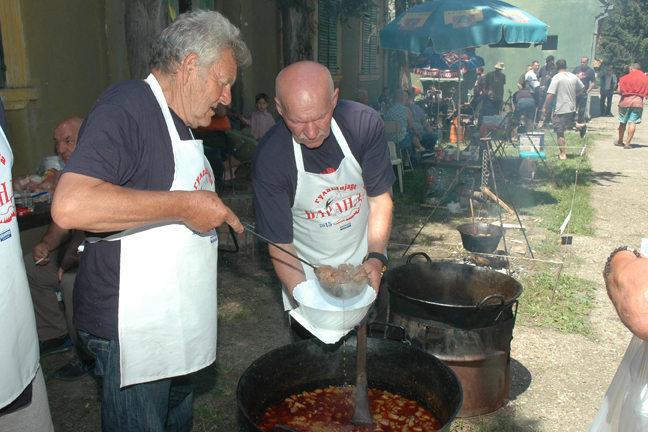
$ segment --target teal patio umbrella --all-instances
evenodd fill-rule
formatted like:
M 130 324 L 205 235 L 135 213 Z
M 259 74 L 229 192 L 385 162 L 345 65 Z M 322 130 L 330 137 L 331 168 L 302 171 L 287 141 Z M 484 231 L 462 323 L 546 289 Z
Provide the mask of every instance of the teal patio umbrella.
M 401 50 L 420 54 L 424 54 L 431 41 L 436 52 L 443 53 L 457 50 L 460 57 L 462 49 L 486 45 L 493 47 L 517 47 L 524 48 L 533 43 L 546 43 L 548 25 L 519 8 L 498 0 L 436 0 L 420 4 L 406 11 L 380 30 L 380 47 Z M 460 136 L 461 121 L 460 100 L 458 115 L 458 136 Z M 456 153 L 459 154 L 459 142 Z M 458 93 L 461 95 L 461 86 Z
M 526 12 L 505 2 L 494 0 L 436 0 L 420 4 L 406 11 L 380 30 L 380 47 L 401 50 L 421 54 L 425 52 L 429 41 L 433 42 L 435 50 L 440 53 L 485 45 L 493 47 L 527 47 L 533 43 L 545 43 L 547 35 L 547 25 Z

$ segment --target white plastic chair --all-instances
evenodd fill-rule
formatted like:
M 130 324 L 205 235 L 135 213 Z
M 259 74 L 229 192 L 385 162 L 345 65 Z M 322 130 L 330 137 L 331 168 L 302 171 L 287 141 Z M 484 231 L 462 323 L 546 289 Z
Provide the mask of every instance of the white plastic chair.
M 399 148 L 401 162 L 404 162 L 402 168 L 403 172 L 413 172 L 413 165 L 410 159 L 409 154 L 407 148 Z M 402 123 L 397 121 L 389 120 L 385 120 L 385 132 L 388 134 L 398 134 L 403 127 Z M 407 168 L 404 163 L 408 164 Z
M 398 157 L 398 155 L 395 143 L 391 141 L 388 141 L 389 153 L 392 166 L 396 166 L 398 177 L 399 184 L 400 188 L 400 192 L 403 193 L 403 185 L 402 180 L 403 168 L 403 164 L 402 159 Z M 393 195 L 393 192 L 390 188 L 390 194 Z

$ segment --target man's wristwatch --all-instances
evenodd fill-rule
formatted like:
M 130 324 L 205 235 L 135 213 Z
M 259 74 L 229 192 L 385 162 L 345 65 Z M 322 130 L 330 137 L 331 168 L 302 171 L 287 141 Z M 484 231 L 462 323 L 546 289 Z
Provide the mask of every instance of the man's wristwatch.
M 365 257 L 363 261 L 363 263 L 367 261 L 368 259 L 373 258 L 377 259 L 382 262 L 383 265 L 381 271 L 381 278 L 387 268 L 388 258 L 384 255 L 380 253 L 376 252 L 369 252 Z

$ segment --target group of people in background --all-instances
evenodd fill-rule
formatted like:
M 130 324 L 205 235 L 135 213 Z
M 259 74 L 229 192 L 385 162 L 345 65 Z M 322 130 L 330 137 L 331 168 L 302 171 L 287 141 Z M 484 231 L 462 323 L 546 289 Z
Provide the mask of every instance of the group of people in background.
M 523 119 L 528 132 L 537 127 L 543 129 L 551 127 L 556 132 L 561 153 L 560 159 L 567 159 L 564 147 L 564 131 L 575 128 L 583 138 L 587 132 L 588 111 L 587 106 L 588 96 L 596 86 L 597 77 L 587 57 L 582 57 L 579 65 L 569 73 L 565 59 L 555 62 L 555 57 L 550 54 L 541 68 L 539 61 L 534 61 L 526 69 L 517 82 L 518 90 L 511 96 L 515 106 L 514 117 L 520 123 Z M 630 144 L 637 124 L 641 123 L 644 98 L 648 97 L 648 76 L 641 71 L 641 65 L 635 63 L 629 67 L 629 73 L 620 79 L 614 74 L 614 69 L 610 64 L 599 77 L 600 93 L 600 116 L 612 117 L 612 99 L 615 92 L 621 96 L 619 104 L 619 139 L 613 143 L 628 149 L 632 148 Z M 478 68 L 472 104 L 476 110 L 481 106 L 480 117 L 499 114 L 503 105 L 503 90 L 506 79 L 502 72 L 504 65 L 499 61 L 491 72 L 484 74 L 482 68 Z M 627 139 L 623 139 L 627 130 Z

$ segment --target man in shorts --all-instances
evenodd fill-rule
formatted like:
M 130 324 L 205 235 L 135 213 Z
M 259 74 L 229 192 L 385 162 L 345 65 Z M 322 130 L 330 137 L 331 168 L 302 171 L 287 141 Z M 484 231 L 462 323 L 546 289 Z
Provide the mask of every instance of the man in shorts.
M 577 106 L 576 102 L 577 96 L 585 90 L 585 86 L 577 76 L 567 71 L 566 61 L 562 59 L 555 62 L 558 72 L 553 78 L 547 92 L 547 97 L 543 106 L 543 115 L 546 119 L 547 107 L 551 106 L 552 100 L 556 98 L 555 110 L 553 120 L 554 130 L 558 138 L 558 142 L 560 150 L 560 159 L 563 160 L 567 159 L 565 148 L 565 139 L 564 134 L 566 130 L 575 127 L 580 133 L 582 139 L 587 131 L 587 126 L 583 123 L 576 123 L 576 110 Z
M 644 98 L 648 97 L 648 77 L 641 70 L 641 64 L 635 63 L 629 67 L 630 73 L 620 78 L 618 92 L 622 96 L 618 107 L 619 115 L 619 130 L 618 141 L 613 142 L 615 145 L 622 146 L 626 149 L 632 148 L 630 143 L 633 137 L 635 130 L 637 124 L 641 123 L 641 119 L 643 110 L 643 102 Z M 623 139 L 626 129 L 626 124 L 628 132 L 627 138 L 624 145 Z

